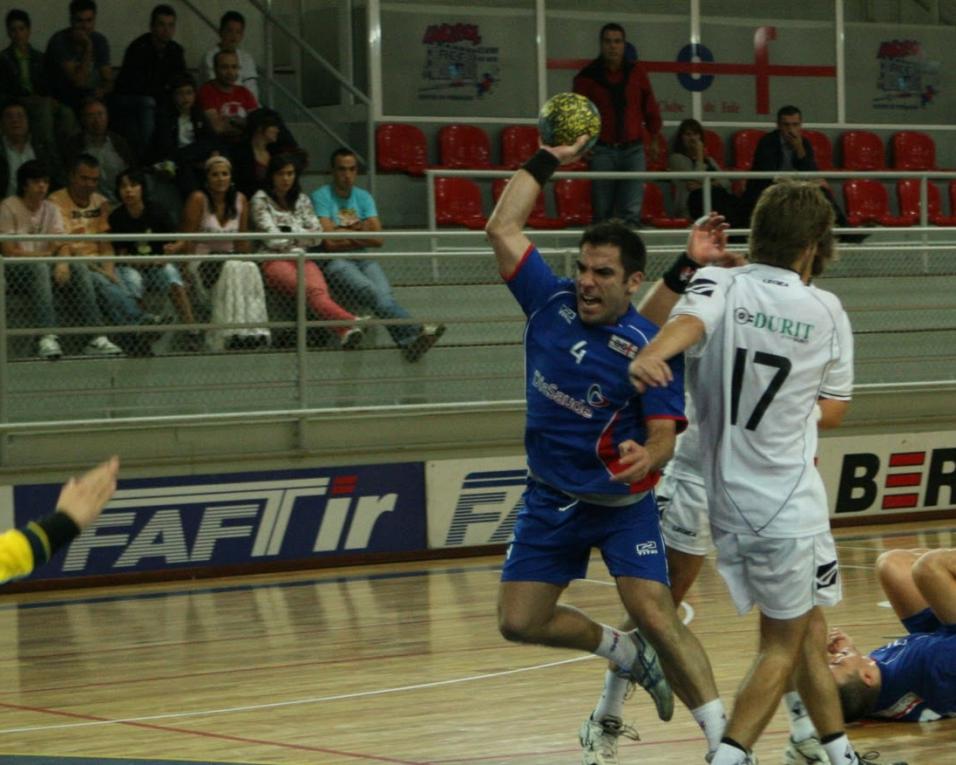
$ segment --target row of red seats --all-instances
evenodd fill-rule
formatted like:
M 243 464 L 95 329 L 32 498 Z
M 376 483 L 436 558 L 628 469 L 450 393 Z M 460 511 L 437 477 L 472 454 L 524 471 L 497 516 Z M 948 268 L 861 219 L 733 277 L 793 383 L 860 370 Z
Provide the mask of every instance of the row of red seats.
M 852 226 L 878 225 L 893 227 L 905 227 L 917 225 L 920 219 L 920 182 L 914 179 L 898 180 L 896 186 L 900 215 L 890 213 L 889 197 L 885 186 L 878 181 L 869 179 L 854 179 L 843 184 L 848 223 Z M 437 177 L 435 181 L 436 221 L 439 226 L 462 226 L 472 229 L 482 229 L 488 221 L 483 211 L 481 187 L 470 179 Z M 554 199 L 558 217 L 547 216 L 544 192 L 539 195 L 528 222 L 532 229 L 559 229 L 568 226 L 583 226 L 590 223 L 592 217 L 590 180 L 561 179 L 554 183 Z M 661 189 L 656 183 L 646 183 L 641 219 L 644 224 L 657 228 L 685 228 L 691 224 L 690 219 L 671 217 L 667 214 Z M 956 226 L 956 180 L 949 183 L 950 207 L 954 214 L 946 215 L 941 212 L 940 191 L 934 183 L 928 183 L 928 219 L 931 224 L 941 226 Z M 496 202 L 506 183 L 506 179 L 495 179 L 492 186 L 493 197 Z
M 400 123 L 382 123 L 376 130 L 377 165 L 381 172 L 400 172 L 421 176 L 428 167 L 463 169 L 515 169 L 530 157 L 538 148 L 538 131 L 533 125 L 508 126 L 502 129 L 499 136 L 501 165 L 491 163 L 491 144 L 487 133 L 479 126 L 459 124 L 443 126 L 438 133 L 439 165 L 428 165 L 427 138 L 417 126 Z M 887 169 L 883 140 L 876 134 L 862 129 L 841 133 L 842 170 L 877 171 Z M 920 171 L 937 170 L 935 144 L 932 137 L 918 131 L 900 131 L 891 136 L 892 169 Z M 734 159 L 732 170 L 750 170 L 756 145 L 767 131 L 747 128 L 732 135 Z M 804 134 L 812 145 L 819 169 L 826 172 L 835 169 L 833 147 L 828 136 L 820 131 L 804 130 Z M 721 167 L 726 168 L 723 140 L 715 131 L 705 130 L 707 151 Z M 656 137 L 659 148 L 656 160 L 648 162 L 648 171 L 667 170 L 668 145 L 663 135 Z M 578 163 L 565 169 L 585 169 L 584 163 Z
M 539 195 L 528 221 L 529 227 L 539 229 L 560 229 L 569 226 L 586 226 L 592 222 L 591 182 L 587 180 L 561 179 L 553 183 L 555 205 L 558 217 L 547 216 L 544 192 Z M 481 188 L 476 182 L 465 178 L 435 177 L 436 223 L 441 226 L 462 226 L 472 229 L 482 229 L 487 221 L 483 208 Z M 687 228 L 691 223 L 690 219 L 671 217 L 667 214 L 661 189 L 656 183 L 646 183 L 641 218 L 644 224 L 658 228 Z M 504 178 L 493 180 L 492 195 L 496 202 L 508 181 Z

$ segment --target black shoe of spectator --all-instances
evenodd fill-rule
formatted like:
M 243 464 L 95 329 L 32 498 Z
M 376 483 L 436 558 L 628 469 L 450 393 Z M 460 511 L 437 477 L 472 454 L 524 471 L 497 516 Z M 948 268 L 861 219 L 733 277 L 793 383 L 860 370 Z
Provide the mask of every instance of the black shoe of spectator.
M 871 235 L 868 233 L 861 233 L 859 234 L 842 234 L 838 236 L 838 242 L 846 244 L 861 244 Z

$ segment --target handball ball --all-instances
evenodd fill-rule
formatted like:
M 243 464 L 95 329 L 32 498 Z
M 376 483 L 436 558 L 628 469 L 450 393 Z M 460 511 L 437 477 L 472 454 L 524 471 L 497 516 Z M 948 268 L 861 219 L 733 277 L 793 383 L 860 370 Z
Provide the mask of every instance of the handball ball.
M 591 149 L 597 141 L 601 128 L 601 118 L 597 107 L 585 96 L 575 93 L 568 92 L 554 95 L 545 102 L 539 113 L 538 128 L 541 139 L 544 144 L 550 146 L 572 145 L 580 135 L 588 133 L 591 137 L 586 146 L 587 151 Z

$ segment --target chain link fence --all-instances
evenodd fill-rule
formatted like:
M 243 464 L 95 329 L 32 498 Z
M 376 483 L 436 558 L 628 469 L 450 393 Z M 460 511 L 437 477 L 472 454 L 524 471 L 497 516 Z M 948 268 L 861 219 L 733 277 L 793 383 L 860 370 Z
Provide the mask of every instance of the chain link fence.
M 451 232 L 383 232 L 384 248 L 369 252 L 180 256 L 155 261 L 145 258 L 6 258 L 0 264 L 4 281 L 0 365 L 0 422 L 28 422 L 273 410 L 519 400 L 523 394 L 522 314 L 498 275 L 494 257 L 482 236 Z M 857 333 L 857 381 L 862 384 L 953 380 L 956 369 L 956 296 L 949 280 L 956 271 L 956 238 L 952 231 L 915 229 L 902 232 L 879 229 L 862 245 L 848 246 L 819 284 L 842 297 Z M 550 232 L 534 237 L 556 273 L 573 277 L 578 233 Z M 646 232 L 649 249 L 647 284 L 658 278 L 684 243 L 686 232 Z

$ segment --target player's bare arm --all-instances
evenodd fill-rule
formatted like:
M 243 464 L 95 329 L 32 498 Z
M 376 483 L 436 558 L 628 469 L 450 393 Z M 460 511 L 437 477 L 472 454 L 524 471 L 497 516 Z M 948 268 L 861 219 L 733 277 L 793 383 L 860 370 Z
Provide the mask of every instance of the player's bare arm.
M 840 426 L 847 411 L 849 406 L 849 401 L 824 398 L 821 398 L 817 400 L 821 411 L 821 415 L 817 423 L 818 428 L 822 430 L 836 428 Z
M 710 214 L 697 220 L 688 236 L 685 255 L 692 262 L 686 265 L 687 277 L 691 277 L 695 268 L 713 265 L 724 265 L 731 266 L 742 265 L 745 261 L 743 256 L 727 252 L 726 245 L 728 224 L 724 217 L 712 211 Z M 665 277 L 658 281 L 641 302 L 638 308 L 639 313 L 660 327 L 665 323 L 671 311 L 681 297 L 681 292 L 674 289 L 675 281 Z M 672 267 L 680 268 L 681 258 Z
M 510 180 L 502 194 L 486 226 L 485 230 L 494 250 L 500 274 L 506 278 L 511 277 L 531 243 L 524 233 L 523 229 L 542 187 L 532 174 L 524 169 L 519 169 Z M 575 144 L 568 146 L 542 146 L 540 150 L 552 154 L 559 164 L 568 164 L 578 159 L 583 152 L 589 138 L 586 134 L 579 137 Z
M 661 387 L 671 383 L 673 376 L 668 360 L 700 341 L 704 337 L 705 328 L 703 322 L 695 316 L 680 315 L 671 319 L 651 342 L 641 350 L 629 366 L 629 377 L 638 391 L 642 393 L 649 387 Z

